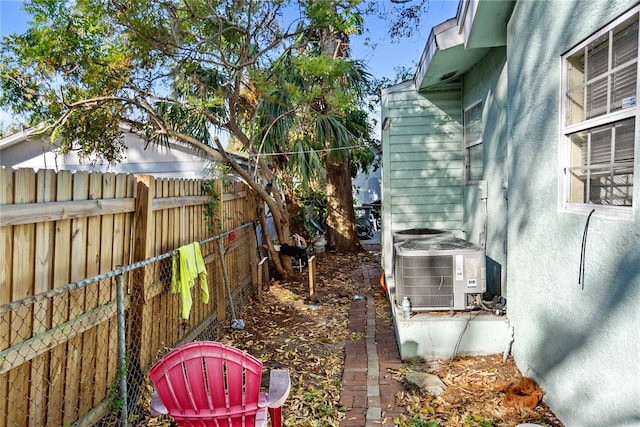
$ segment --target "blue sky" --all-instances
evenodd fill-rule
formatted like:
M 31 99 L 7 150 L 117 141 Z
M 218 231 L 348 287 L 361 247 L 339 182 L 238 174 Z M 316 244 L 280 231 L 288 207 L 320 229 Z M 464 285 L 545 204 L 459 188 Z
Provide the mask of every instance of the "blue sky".
M 391 43 L 387 24 L 374 18 L 369 19 L 365 25 L 368 31 L 365 35 L 352 38 L 352 57 L 364 61 L 370 73 L 377 78 L 387 77 L 391 79 L 396 75 L 394 68 L 398 66 L 414 69 L 422 53 L 427 38 L 432 27 L 446 20 L 455 16 L 458 0 L 429 0 L 427 16 L 423 19 L 420 31 L 412 37 L 403 39 L 396 43 Z M 21 33 L 25 31 L 28 25 L 29 17 L 22 9 L 22 0 L 0 0 L 0 35 L 2 36 L 13 33 Z M 10 121 L 10 117 L 4 111 L 0 111 L 0 124 L 7 125 Z M 380 0 L 383 7 L 390 11 L 391 5 L 390 0 Z M 373 46 L 365 45 L 365 37 L 371 38 Z
M 371 74 L 378 78 L 386 77 L 391 79 L 396 75 L 394 67 L 403 66 L 414 70 L 421 56 L 432 27 L 439 24 L 456 15 L 458 0 L 429 0 L 427 12 L 427 16 L 423 18 L 420 31 L 410 38 L 405 38 L 392 44 L 389 34 L 388 24 L 373 18 L 368 18 L 365 25 L 369 33 L 359 37 L 352 37 L 352 57 L 365 61 Z M 375 43 L 375 48 L 364 45 L 364 36 L 370 37 Z M 379 0 L 389 11 L 392 4 L 389 0 Z M 406 4 L 414 4 L 418 1 L 414 0 Z

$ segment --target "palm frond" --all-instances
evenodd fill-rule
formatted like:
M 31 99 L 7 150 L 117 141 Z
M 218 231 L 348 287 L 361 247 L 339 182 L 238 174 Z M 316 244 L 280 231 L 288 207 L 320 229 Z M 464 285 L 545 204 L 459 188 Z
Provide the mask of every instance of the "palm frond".
M 316 142 L 324 145 L 328 147 L 339 148 L 343 148 L 353 144 L 356 138 L 347 128 L 342 121 L 339 116 L 318 114 L 314 117 L 315 136 Z
M 308 186 L 309 182 L 315 179 L 322 179 L 324 175 L 324 168 L 318 152 L 308 145 L 304 140 L 300 140 L 293 145 L 292 150 L 289 155 L 288 167 L 291 172 L 300 179 L 303 186 Z

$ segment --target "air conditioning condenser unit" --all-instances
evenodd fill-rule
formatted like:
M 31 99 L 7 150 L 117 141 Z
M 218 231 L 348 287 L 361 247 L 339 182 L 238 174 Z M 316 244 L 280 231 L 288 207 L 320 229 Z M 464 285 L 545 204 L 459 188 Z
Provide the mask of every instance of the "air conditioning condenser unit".
M 486 293 L 486 262 L 484 249 L 470 242 L 451 236 L 440 236 L 427 239 L 403 241 L 395 244 L 395 267 L 394 271 L 396 290 L 396 303 L 400 305 L 405 296 L 409 298 L 411 305 L 411 311 L 456 310 L 463 310 L 469 307 L 468 295 Z

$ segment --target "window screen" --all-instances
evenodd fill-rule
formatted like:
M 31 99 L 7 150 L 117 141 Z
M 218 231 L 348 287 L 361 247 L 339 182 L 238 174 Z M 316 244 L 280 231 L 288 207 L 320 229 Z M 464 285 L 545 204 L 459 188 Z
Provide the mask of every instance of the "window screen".
M 571 154 L 573 165 L 569 168 L 571 173 L 570 202 L 575 203 L 585 203 L 620 206 L 631 206 L 633 186 L 633 176 L 634 140 L 635 128 L 633 119 L 618 122 L 575 133 L 570 135 L 571 145 Z
M 482 137 L 483 130 L 482 115 L 482 102 L 478 102 L 464 111 L 464 117 L 463 115 L 464 125 L 465 155 L 465 181 L 468 182 L 478 181 L 483 179 L 483 160 Z
M 636 7 L 563 57 L 564 73 L 564 100 L 563 104 L 565 157 L 563 161 L 565 203 L 631 207 L 633 202 L 634 155 L 637 138 L 636 119 L 638 108 L 636 101 L 638 82 L 638 19 L 640 7 Z
M 566 125 L 571 125 L 627 108 L 635 106 L 638 50 L 638 18 L 637 14 L 615 29 L 596 38 L 566 59 L 567 73 L 567 89 L 565 102 L 566 120 Z

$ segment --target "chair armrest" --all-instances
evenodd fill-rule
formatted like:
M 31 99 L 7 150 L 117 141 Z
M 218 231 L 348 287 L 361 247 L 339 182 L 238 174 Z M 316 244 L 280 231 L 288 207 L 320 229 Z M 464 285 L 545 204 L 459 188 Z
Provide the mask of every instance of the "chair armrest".
M 270 371 L 270 378 L 268 394 L 268 400 L 265 402 L 258 405 L 262 407 L 277 408 L 281 407 L 288 396 L 290 392 L 291 384 L 289 370 L 275 369 Z
M 151 416 L 156 417 L 156 416 L 168 414 L 168 411 L 161 400 L 156 390 L 154 390 L 151 397 L 150 408 Z

